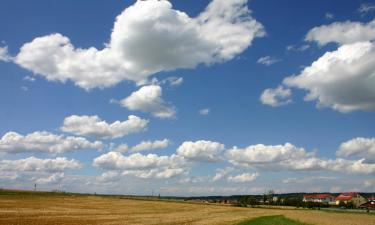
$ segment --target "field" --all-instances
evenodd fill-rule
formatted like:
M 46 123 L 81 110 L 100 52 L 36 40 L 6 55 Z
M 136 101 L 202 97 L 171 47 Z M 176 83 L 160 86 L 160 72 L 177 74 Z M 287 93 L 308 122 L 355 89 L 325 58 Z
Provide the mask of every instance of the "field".
M 375 216 L 363 214 L 350 214 L 326 212 L 317 210 L 289 209 L 241 208 L 237 207 L 213 205 L 198 204 L 168 201 L 124 199 L 115 197 L 87 196 L 81 195 L 72 196 L 66 195 L 30 194 L 21 194 L 12 195 L 0 195 L 0 225 L 58 225 L 67 224 L 84 225 L 82 224 L 103 225 L 134 224 L 164 224 L 168 225 L 179 224 L 200 224 L 204 225 L 217 224 L 283 224 L 317 224 L 330 225 L 334 224 L 347 225 L 371 225 L 375 224 Z M 277 217 L 259 218 L 265 216 L 275 216 Z M 256 219 L 248 222 L 242 222 L 251 219 Z

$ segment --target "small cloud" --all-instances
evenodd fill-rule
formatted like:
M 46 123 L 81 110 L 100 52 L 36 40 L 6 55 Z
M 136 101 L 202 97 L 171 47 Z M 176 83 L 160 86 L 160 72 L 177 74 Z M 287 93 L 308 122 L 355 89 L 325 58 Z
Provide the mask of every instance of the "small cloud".
M 24 86 L 22 86 L 21 89 L 22 91 L 26 91 L 25 92 L 29 90 L 28 87 Z
M 262 104 L 269 105 L 273 107 L 277 107 L 292 103 L 291 96 L 292 98 L 292 93 L 290 89 L 280 86 L 278 87 L 272 90 L 272 88 L 264 90 L 260 97 L 260 102 L 261 100 Z
M 206 108 L 199 110 L 199 114 L 205 116 L 209 115 L 210 113 L 210 109 L 209 108 Z
M 334 15 L 332 13 L 328 12 L 325 14 L 325 18 L 328 19 L 333 19 L 334 17 Z
M 310 48 L 310 45 L 306 44 L 303 45 L 298 47 L 298 46 L 293 45 L 289 45 L 285 48 L 289 51 L 297 51 L 301 52 L 306 50 Z
M 363 5 L 362 3 L 358 9 L 358 12 L 363 16 L 371 12 L 375 11 L 375 4 L 371 3 L 363 3 Z
M 23 78 L 24 81 L 28 81 L 33 82 L 36 80 L 35 77 L 29 76 L 27 76 Z
M 268 66 L 269 66 L 276 63 L 281 61 L 281 60 L 275 57 L 269 56 L 266 56 L 259 58 L 257 62 L 257 63 L 262 64 Z
M 1 47 L 0 45 L 0 61 L 4 61 L 7 62 L 11 61 L 12 57 L 11 57 L 8 52 L 8 48 L 7 46 Z
M 111 98 L 109 102 L 111 104 L 120 104 L 120 101 L 116 99 L 112 98 Z

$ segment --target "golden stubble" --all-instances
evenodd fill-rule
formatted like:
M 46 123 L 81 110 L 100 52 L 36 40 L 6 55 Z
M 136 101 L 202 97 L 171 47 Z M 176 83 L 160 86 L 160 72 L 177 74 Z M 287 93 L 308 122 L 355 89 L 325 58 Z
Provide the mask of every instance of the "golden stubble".
M 375 225 L 375 216 L 371 215 L 359 214 L 329 213 L 316 210 L 280 209 L 244 208 L 203 204 L 197 204 L 168 201 L 153 201 L 89 196 L 90 197 L 80 196 L 28 196 L 24 197 L 16 196 L 0 196 L 0 225 L 61 225 L 65 224 L 84 225 L 90 224 L 94 225 L 151 224 L 179 225 L 183 224 L 216 225 L 222 225 L 233 224 L 246 219 L 269 215 L 283 215 L 292 219 L 311 224 L 315 224 L 330 225 L 334 224 L 347 225 Z

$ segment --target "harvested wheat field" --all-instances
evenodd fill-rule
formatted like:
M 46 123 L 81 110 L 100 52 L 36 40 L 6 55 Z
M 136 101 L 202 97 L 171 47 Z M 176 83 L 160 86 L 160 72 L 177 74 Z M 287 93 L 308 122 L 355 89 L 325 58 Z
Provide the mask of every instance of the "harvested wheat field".
M 288 218 L 310 224 L 321 224 L 330 225 L 335 224 L 346 225 L 366 225 L 375 224 L 375 216 L 362 214 L 327 213 L 315 210 L 277 209 L 243 208 L 224 206 L 185 203 L 175 202 L 138 200 L 93 196 L 0 196 L 0 225 L 7 225 L 15 224 L 20 225 L 50 225 L 74 224 L 78 225 L 89 224 L 107 225 L 130 224 L 200 224 L 204 225 L 215 224 L 234 224 L 247 219 L 270 215 L 283 215 Z

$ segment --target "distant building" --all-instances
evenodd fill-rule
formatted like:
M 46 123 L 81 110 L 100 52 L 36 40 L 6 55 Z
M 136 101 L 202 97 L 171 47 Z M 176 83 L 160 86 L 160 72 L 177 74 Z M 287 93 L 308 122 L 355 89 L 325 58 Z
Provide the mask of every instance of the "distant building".
M 341 201 L 347 204 L 348 202 L 352 202 L 354 206 L 356 208 L 363 204 L 367 202 L 366 198 L 365 198 L 359 194 L 355 192 L 349 192 L 345 193 L 341 193 L 337 198 L 336 196 L 335 202 L 336 200 L 336 205 L 339 205 Z
M 360 205 L 359 208 L 366 209 L 368 209 L 375 210 L 375 199 L 373 200 L 369 200 L 369 201 L 365 203 Z
M 328 194 L 307 194 L 303 196 L 303 202 L 309 202 L 326 203 L 330 204 L 328 203 L 334 202 L 334 198 L 335 199 L 332 195 Z

